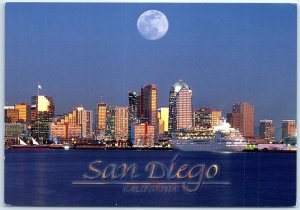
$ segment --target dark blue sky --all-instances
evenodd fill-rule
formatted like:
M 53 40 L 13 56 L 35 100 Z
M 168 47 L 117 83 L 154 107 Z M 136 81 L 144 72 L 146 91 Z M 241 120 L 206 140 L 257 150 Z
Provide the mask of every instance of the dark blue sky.
M 158 85 L 159 106 L 168 106 L 169 87 L 180 79 L 184 80 L 193 89 L 193 107 L 204 106 L 223 110 L 224 114 L 231 111 L 231 107 L 234 102 L 247 101 L 255 106 L 255 120 L 257 124 L 260 119 L 273 119 L 278 127 L 282 119 L 296 119 L 296 5 L 288 4 L 147 4 L 137 3 L 129 4 L 109 3 L 87 4 L 41 4 L 7 3 L 6 8 L 6 49 L 6 103 L 11 104 L 22 102 L 30 102 L 30 97 L 35 94 L 38 80 L 42 86 L 41 94 L 53 95 L 57 114 L 71 111 L 72 107 L 81 105 L 94 110 L 102 95 L 104 101 L 112 105 L 128 105 L 128 90 L 140 90 L 141 85 L 153 83 Z M 162 39 L 154 41 L 145 40 L 137 31 L 136 22 L 141 13 L 150 9 L 161 10 L 169 19 L 169 31 Z

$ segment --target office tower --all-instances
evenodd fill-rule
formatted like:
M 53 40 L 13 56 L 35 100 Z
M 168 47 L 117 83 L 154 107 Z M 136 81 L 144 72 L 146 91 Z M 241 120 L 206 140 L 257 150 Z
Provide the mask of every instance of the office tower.
M 282 123 L 282 139 L 286 138 L 287 137 L 291 137 L 296 136 L 296 124 L 295 120 L 283 120 Z
M 259 131 L 259 135 L 260 137 L 265 139 L 266 140 L 270 141 L 274 141 L 275 129 L 275 127 L 272 120 L 268 120 L 264 119 L 266 120 L 260 120 Z
M 211 108 L 197 108 L 193 113 L 194 123 L 194 127 L 198 129 L 201 128 L 212 128 L 218 124 L 222 116 L 222 111 L 210 109 Z
M 68 116 L 68 123 L 71 125 L 76 125 L 81 127 L 81 133 L 80 137 L 83 138 L 92 138 L 92 122 L 93 124 L 92 115 L 92 111 L 88 110 L 84 110 L 86 109 L 82 106 L 78 107 L 75 107 L 73 110 L 71 116 L 70 114 L 66 115 Z
M 82 138 L 92 138 L 93 136 L 92 123 L 93 125 L 93 115 L 92 111 L 88 110 L 87 110 L 82 106 L 78 107 L 73 108 L 73 110 L 62 117 L 54 124 L 57 125 L 65 125 L 66 127 L 65 138 L 79 137 Z M 63 128 L 58 128 L 61 129 Z
M 111 141 L 115 139 L 115 107 L 113 106 L 107 106 L 106 109 L 106 121 L 105 136 L 106 140 Z
M 247 137 L 251 137 L 254 136 L 254 106 L 249 104 L 248 102 L 244 102 L 240 103 L 237 103 L 233 104 L 232 109 L 232 127 L 237 129 L 241 132 L 243 136 Z
M 130 91 L 128 95 L 129 99 L 128 114 L 128 136 L 130 136 L 131 123 L 136 122 L 138 122 L 138 115 L 139 97 L 137 93 L 133 91 Z
M 99 103 L 101 104 L 97 104 L 97 134 L 104 135 L 106 127 L 106 113 L 107 105 L 103 103 Z
M 37 108 L 35 104 L 33 104 L 32 106 L 31 104 L 30 111 L 30 119 L 31 123 L 35 123 L 37 119 L 37 115 L 36 117 L 37 112 Z
M 93 113 L 91 110 L 85 110 L 86 116 L 86 138 L 93 138 Z
M 169 122 L 168 124 L 169 118 L 169 108 L 167 107 L 162 107 L 158 109 L 158 113 L 159 127 L 160 127 L 159 129 L 159 133 L 161 134 L 167 132 L 168 132 L 168 126 Z
M 29 105 L 25 103 L 21 103 L 19 104 L 15 104 L 15 109 L 19 111 L 19 122 L 24 123 L 28 123 L 26 124 L 30 123 L 31 119 L 31 109 L 30 105 Z
M 51 96 L 45 96 L 40 95 L 36 96 L 32 96 L 32 107 L 35 107 L 33 116 L 37 116 L 35 121 L 33 121 L 31 129 L 31 134 L 33 138 L 37 139 L 40 144 L 47 144 L 51 142 L 49 142 L 50 126 L 50 121 L 51 123 L 53 116 L 54 118 L 54 112 L 55 110 L 53 100 Z
M 127 141 L 128 139 L 128 107 L 115 107 L 115 138 L 118 142 L 118 140 L 122 140 Z
M 147 85 L 141 89 L 141 122 L 148 123 L 149 125 L 153 125 L 155 129 L 155 138 L 158 131 L 158 109 L 157 111 L 158 101 L 157 90 L 156 85 L 152 84 L 148 85 Z
M 191 129 L 192 127 L 192 91 L 188 85 L 181 80 L 180 80 L 172 86 L 169 93 L 169 132 L 172 132 L 181 129 Z
M 131 126 L 131 137 L 130 137 L 132 145 L 137 146 L 152 146 L 154 145 L 155 137 L 155 127 L 152 125 L 148 125 L 148 123 L 132 123 Z
M 211 122 L 211 112 L 209 108 L 199 108 L 194 111 L 194 127 L 198 129 L 201 128 L 210 128 Z
M 13 106 L 6 106 L 4 107 L 5 115 L 5 122 L 8 123 L 17 123 L 19 120 L 19 110 L 15 109 L 15 107 Z
M 212 128 L 218 124 L 219 124 L 219 122 L 222 117 L 222 111 L 218 110 L 212 110 L 210 111 L 211 113 L 211 118 L 210 127 Z

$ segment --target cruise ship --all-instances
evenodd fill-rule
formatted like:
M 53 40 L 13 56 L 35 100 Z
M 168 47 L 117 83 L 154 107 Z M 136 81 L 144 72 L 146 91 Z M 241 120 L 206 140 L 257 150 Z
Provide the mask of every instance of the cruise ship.
M 246 148 L 247 144 L 244 138 L 239 131 L 231 127 L 229 123 L 227 123 L 225 118 L 222 118 L 218 124 L 212 129 L 208 129 L 196 131 L 191 131 L 179 132 L 175 134 L 170 142 L 171 146 L 175 149 L 182 151 L 225 151 L 242 151 Z

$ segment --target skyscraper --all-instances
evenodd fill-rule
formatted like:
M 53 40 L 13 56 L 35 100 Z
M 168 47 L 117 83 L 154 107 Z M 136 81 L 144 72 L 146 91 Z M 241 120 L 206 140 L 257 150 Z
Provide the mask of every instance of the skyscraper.
M 138 120 L 138 113 L 139 97 L 137 93 L 133 91 L 130 91 L 128 95 L 129 99 L 128 114 L 128 136 L 130 136 L 131 123 L 139 121 Z
M 97 134 L 104 135 L 106 127 L 106 113 L 107 105 L 103 103 L 99 103 L 98 105 L 97 103 Z
M 210 111 L 211 113 L 211 120 L 210 125 L 212 128 L 217 125 L 222 117 L 222 111 L 218 110 L 212 110 Z
M 199 109 L 195 109 L 194 114 L 194 127 L 199 129 L 200 128 L 208 128 L 210 127 L 211 119 L 211 113 L 209 108 L 197 108 Z
M 115 107 L 115 138 L 117 141 L 120 140 L 128 140 L 128 107 Z
M 109 141 L 115 140 L 115 107 L 110 105 L 106 107 L 106 120 L 105 135 L 105 139 Z
M 241 132 L 243 136 L 249 137 L 253 137 L 254 135 L 254 106 L 249 104 L 248 102 L 244 102 L 240 103 L 237 103 L 233 104 L 232 109 L 232 127 L 237 129 Z
M 222 111 L 208 108 L 199 108 L 194 111 L 194 127 L 197 128 L 211 128 L 217 125 L 222 116 Z
M 259 131 L 259 135 L 262 139 L 263 138 L 268 141 L 274 141 L 275 129 L 275 127 L 272 120 L 260 120 Z
M 287 137 L 291 137 L 296 136 L 296 124 L 295 120 L 283 120 L 282 123 L 282 139 L 286 138 Z
M 141 117 L 143 120 L 143 122 L 147 122 L 149 125 L 153 125 L 155 129 L 155 138 L 158 131 L 158 109 L 157 111 L 158 105 L 158 98 L 156 85 L 152 84 L 148 85 L 147 85 L 141 89 Z
M 53 100 L 51 96 L 45 96 L 40 95 L 36 96 L 32 96 L 32 104 L 34 108 L 35 106 L 35 111 L 34 115 L 36 116 L 36 119 L 32 125 L 31 129 L 31 133 L 32 137 L 33 137 L 39 141 L 39 143 L 47 144 L 49 143 L 50 125 L 51 121 L 54 116 L 54 112 L 55 110 Z
M 30 123 L 31 117 L 30 119 L 31 115 L 31 112 L 30 105 L 29 105 L 25 103 L 21 103 L 19 104 L 15 104 L 15 109 L 19 111 L 19 122 L 24 123 Z
M 192 91 L 188 85 L 181 80 L 180 80 L 172 86 L 171 87 L 169 94 L 169 132 L 175 131 L 181 129 L 191 129 L 192 127 Z

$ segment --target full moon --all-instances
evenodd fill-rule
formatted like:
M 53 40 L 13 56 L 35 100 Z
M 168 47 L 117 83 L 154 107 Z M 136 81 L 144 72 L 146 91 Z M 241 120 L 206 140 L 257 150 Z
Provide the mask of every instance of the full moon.
M 145 39 L 152 40 L 157 40 L 161 38 L 167 33 L 168 29 L 169 26 L 167 17 L 161 12 L 157 10 L 148 10 L 141 14 L 137 22 L 137 28 L 139 32 Z

